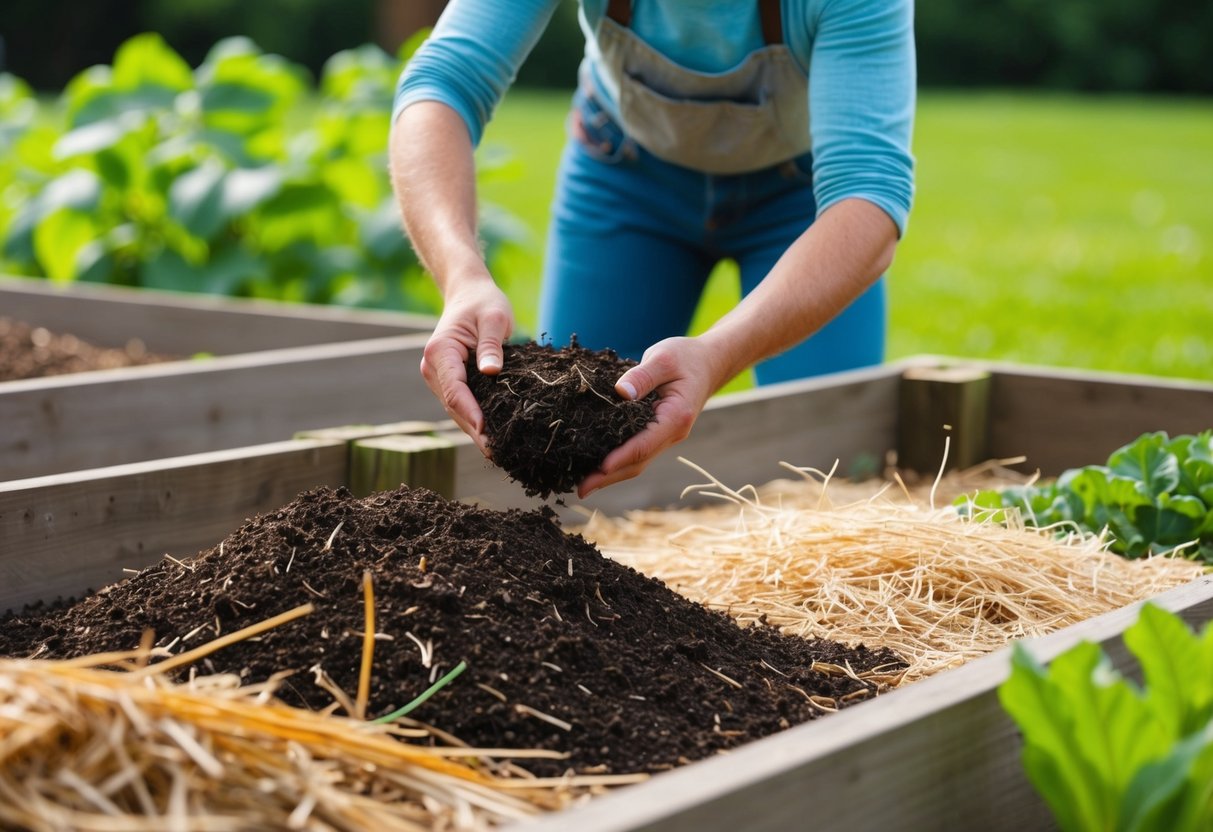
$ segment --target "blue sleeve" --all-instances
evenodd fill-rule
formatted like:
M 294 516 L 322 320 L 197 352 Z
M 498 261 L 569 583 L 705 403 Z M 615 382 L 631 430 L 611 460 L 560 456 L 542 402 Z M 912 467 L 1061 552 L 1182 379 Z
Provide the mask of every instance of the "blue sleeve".
M 413 103 L 424 100 L 439 101 L 453 108 L 465 121 L 474 146 L 478 144 L 484 129 L 496 106 L 515 77 L 518 69 L 543 32 L 560 0 L 450 0 L 432 34 L 404 68 L 396 92 L 392 117 L 393 123 L 403 109 Z
M 809 78 L 810 128 L 812 135 L 814 189 L 819 212 L 844 198 L 859 197 L 878 205 L 894 220 L 901 235 L 905 232 L 912 199 L 914 162 L 910 148 L 916 96 L 916 74 L 912 0 L 824 0 L 817 11 L 810 55 Z

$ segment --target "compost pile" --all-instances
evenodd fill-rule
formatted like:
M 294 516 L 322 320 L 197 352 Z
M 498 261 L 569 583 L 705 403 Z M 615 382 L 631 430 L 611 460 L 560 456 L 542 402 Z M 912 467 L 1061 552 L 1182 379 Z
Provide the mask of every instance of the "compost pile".
M 485 416 L 484 430 L 493 461 L 524 487 L 526 495 L 547 498 L 551 495 L 571 492 L 579 482 L 599 467 L 606 455 L 655 419 L 656 393 L 636 401 L 622 400 L 614 390 L 615 383 L 634 363 L 622 359 L 612 350 L 593 351 L 579 345 L 574 337 L 569 345 L 558 349 L 533 342 L 505 345 L 503 368 L 497 375 L 485 375 L 476 370 L 474 354 L 468 361 L 469 385 Z
M 0 623 L 0 656 L 55 658 L 137 648 L 146 629 L 153 629 L 157 656 L 174 654 L 310 602 L 314 613 L 213 653 L 191 669 L 199 673 L 234 673 L 250 684 L 293 669 L 278 693 L 288 702 L 319 710 L 358 690 L 365 624 L 364 572 L 370 573 L 376 622 L 368 717 L 382 716 L 405 704 L 462 661 L 468 669 L 422 705 L 412 716 L 479 747 L 551 749 L 567 753 L 568 759 L 519 762 L 537 774 L 656 771 L 710 755 L 872 696 L 895 679 L 905 665 L 893 652 L 783 635 L 761 622 L 746 628 L 605 557 L 584 539 L 561 531 L 550 509 L 498 512 L 449 501 L 425 489 L 399 489 L 356 500 L 346 489 L 310 491 L 277 511 L 251 520 L 221 543 L 190 561 L 166 561 L 63 609 L 29 611 Z
M 47 329 L 0 317 L 0 381 L 11 381 L 157 363 L 174 359 L 149 353 L 141 341 L 133 339 L 122 348 L 104 348 L 89 344 L 72 335 L 53 333 Z

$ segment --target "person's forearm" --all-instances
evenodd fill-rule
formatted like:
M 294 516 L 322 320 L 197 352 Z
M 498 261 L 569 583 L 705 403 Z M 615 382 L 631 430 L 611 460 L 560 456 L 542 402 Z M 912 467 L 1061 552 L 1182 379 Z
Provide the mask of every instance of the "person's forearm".
M 890 265 L 898 237 L 896 225 L 884 211 L 867 200 L 853 198 L 840 201 L 823 213 L 782 256 L 765 279 L 740 303 L 700 337 L 715 356 L 714 390 L 757 362 L 790 348 L 821 328 L 875 282 Z
M 477 235 L 477 222 L 474 154 L 466 125 L 453 109 L 439 102 L 419 102 L 408 107 L 401 113 L 391 133 L 390 156 L 391 177 L 406 231 L 424 266 L 434 277 L 444 295 L 459 281 L 488 277 Z

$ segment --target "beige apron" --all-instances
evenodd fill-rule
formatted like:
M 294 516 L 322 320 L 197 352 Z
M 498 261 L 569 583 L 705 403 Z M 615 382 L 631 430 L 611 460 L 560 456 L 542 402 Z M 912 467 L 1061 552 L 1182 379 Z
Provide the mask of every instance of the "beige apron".
M 630 29 L 631 3 L 626 0 L 612 0 L 595 34 L 602 62 L 597 67 L 618 91 L 618 109 L 623 131 L 654 156 L 673 163 L 712 174 L 737 174 L 769 168 L 810 151 L 807 78 L 782 40 L 779 0 L 759 0 L 766 45 L 748 55 L 737 67 L 722 73 L 701 73 L 678 65 L 644 42 Z

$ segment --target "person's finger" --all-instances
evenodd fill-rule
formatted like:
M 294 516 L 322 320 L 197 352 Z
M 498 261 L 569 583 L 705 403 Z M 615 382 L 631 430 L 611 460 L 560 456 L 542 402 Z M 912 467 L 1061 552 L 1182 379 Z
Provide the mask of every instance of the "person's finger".
M 512 320 L 508 313 L 499 309 L 492 309 L 485 312 L 478 321 L 478 338 L 476 350 L 477 368 L 486 375 L 495 375 L 502 369 L 504 360 L 502 343 L 511 334 Z
M 444 409 L 462 430 L 470 436 L 485 451 L 483 434 L 483 415 L 478 403 L 467 384 L 465 361 L 466 352 L 457 341 L 434 339 L 426 347 L 423 354 L 421 370 L 427 384 L 442 404 Z
M 594 491 L 639 475 L 661 453 L 687 436 L 695 419 L 695 414 L 679 399 L 661 401 L 658 406 L 658 419 L 606 456 L 599 470 L 588 475 L 578 486 L 578 496 L 583 499 Z

